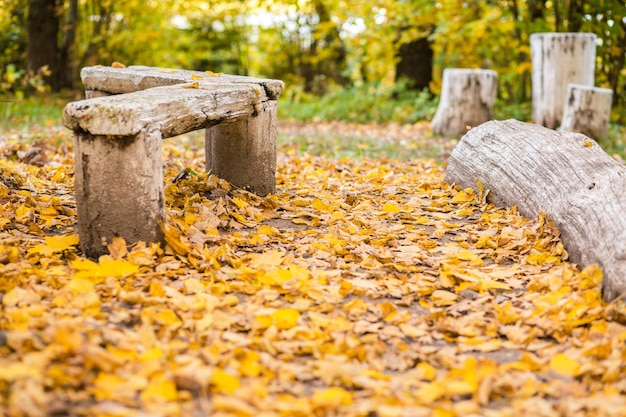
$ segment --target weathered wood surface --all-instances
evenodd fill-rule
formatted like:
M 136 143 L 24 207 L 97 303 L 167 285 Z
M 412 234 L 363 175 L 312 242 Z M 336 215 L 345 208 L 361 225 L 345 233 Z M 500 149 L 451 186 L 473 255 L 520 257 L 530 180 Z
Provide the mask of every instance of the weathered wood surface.
M 568 84 L 572 83 L 576 84 L 594 86 L 594 80 L 596 45 L 596 35 L 592 33 L 537 33 L 530 36 L 532 67 L 532 109 L 534 122 L 552 129 L 559 127 L 563 113 Z
M 465 133 L 468 127 L 476 126 L 491 119 L 493 105 L 497 90 L 497 73 L 491 70 L 473 69 L 462 69 L 450 68 L 444 70 L 441 95 L 439 105 L 431 124 L 434 133 L 446 136 L 451 136 Z
M 603 293 L 607 302 L 626 292 L 626 167 L 608 156 L 597 143 L 581 134 L 575 133 L 558 132 L 535 125 L 512 120 L 487 122 L 469 131 L 461 140 L 451 154 L 445 176 L 446 182 L 476 189 L 479 180 L 488 192 L 488 200 L 496 205 L 506 207 L 516 205 L 520 213 L 530 218 L 537 217 L 542 210 L 553 220 L 560 230 L 562 240 L 572 261 L 584 266 L 597 262 L 604 270 Z
M 158 126 L 164 139 L 214 125 L 226 119 L 234 119 L 256 114 L 261 104 L 269 100 L 265 90 L 255 84 L 217 84 L 212 82 L 196 81 L 195 82 L 161 87 L 156 87 L 130 93 L 88 99 L 70 103 L 64 109 L 63 124 L 73 130 L 82 130 L 95 135 L 124 136 L 135 135 L 149 126 Z
M 222 85 L 227 84 L 256 84 L 261 86 L 270 100 L 277 100 L 283 91 L 284 83 L 279 80 L 232 75 L 211 75 L 206 72 L 185 70 L 169 69 L 145 66 L 130 66 L 126 68 L 117 68 L 102 66 L 84 67 L 81 71 L 81 77 L 85 90 L 91 95 L 103 95 L 128 93 L 143 90 L 150 88 L 201 81 L 207 83 Z
M 562 120 L 559 130 L 582 133 L 597 140 L 605 139 L 608 134 L 609 121 L 612 101 L 613 91 L 609 89 L 575 84 L 569 84 L 568 86 Z

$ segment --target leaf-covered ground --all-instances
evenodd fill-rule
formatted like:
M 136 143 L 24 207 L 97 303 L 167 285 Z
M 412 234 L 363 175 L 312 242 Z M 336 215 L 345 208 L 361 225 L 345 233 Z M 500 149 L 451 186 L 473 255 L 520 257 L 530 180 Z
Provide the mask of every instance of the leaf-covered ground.
M 547 218 L 524 219 L 513 209 L 504 210 L 484 203 L 483 196 L 442 183 L 443 168 L 429 160 L 329 160 L 285 150 L 279 154 L 277 194 L 263 198 L 235 189 L 215 177 L 203 174 L 203 155 L 183 139 L 164 142 L 168 247 L 111 241 L 109 254 L 95 262 L 83 257 L 78 248 L 69 133 L 44 134 L 33 146 L 17 135 L 0 137 L 0 411 L 3 416 L 465 416 L 626 416 L 626 330 L 623 305 L 602 303 L 600 291 L 601 271 L 592 266 L 582 271 L 570 263 L 553 224 Z M 190 168 L 198 174 L 173 182 L 183 168 Z

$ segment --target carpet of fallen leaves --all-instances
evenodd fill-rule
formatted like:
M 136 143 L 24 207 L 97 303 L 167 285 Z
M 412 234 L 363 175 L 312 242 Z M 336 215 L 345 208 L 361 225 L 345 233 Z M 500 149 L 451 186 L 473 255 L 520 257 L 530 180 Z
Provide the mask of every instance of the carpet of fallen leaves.
M 484 202 L 484 196 L 443 183 L 443 168 L 429 160 L 330 160 L 286 151 L 278 154 L 277 193 L 261 199 L 203 172 L 203 154 L 182 139 L 164 142 L 168 245 L 144 244 L 128 245 L 118 238 L 109 245 L 110 254 L 93 261 L 80 254 L 73 195 L 72 150 L 69 133 L 57 132 L 28 146 L 20 135 L 0 137 L 0 413 L 4 416 L 495 416 L 626 416 L 626 330 L 623 307 L 601 301 L 601 271 L 594 265 L 581 270 L 569 262 L 555 226 L 546 218 L 524 219 L 513 209 L 499 209 Z

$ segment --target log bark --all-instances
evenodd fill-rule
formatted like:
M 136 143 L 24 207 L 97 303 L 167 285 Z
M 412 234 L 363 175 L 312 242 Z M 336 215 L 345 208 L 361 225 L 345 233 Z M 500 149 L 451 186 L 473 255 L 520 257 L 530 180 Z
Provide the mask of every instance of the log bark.
M 495 99 L 497 90 L 497 73 L 491 70 L 471 69 L 445 69 L 443 75 L 443 82 L 439 106 L 431 123 L 434 134 L 446 136 L 452 136 L 465 133 L 468 127 L 476 126 L 491 119 L 493 103 Z
M 566 97 L 567 87 L 569 83 L 594 86 L 595 55 L 596 51 L 596 35 L 592 33 L 537 33 L 530 36 L 532 67 L 532 94 L 533 122 L 552 129 L 557 128 L 560 124 Z
M 609 89 L 573 84 L 569 84 L 568 87 L 561 125 L 559 130 L 564 131 L 579 132 L 597 140 L 607 138 L 613 91 Z
M 488 201 L 503 207 L 517 206 L 520 213 L 529 218 L 537 217 L 542 211 L 553 220 L 560 230 L 563 243 L 569 254 L 570 260 L 583 266 L 596 263 L 604 270 L 603 293 L 605 300 L 610 301 L 626 292 L 626 202 L 626 167 L 608 156 L 596 142 L 579 133 L 558 132 L 536 125 L 512 120 L 502 121 L 491 121 L 469 131 L 461 140 L 451 154 L 445 176 L 445 181 L 476 189 L 479 180 L 488 191 Z

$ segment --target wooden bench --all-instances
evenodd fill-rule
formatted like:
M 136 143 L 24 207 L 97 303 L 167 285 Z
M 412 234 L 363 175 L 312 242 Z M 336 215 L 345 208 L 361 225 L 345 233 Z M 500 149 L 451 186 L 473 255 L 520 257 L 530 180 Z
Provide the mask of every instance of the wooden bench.
M 236 185 L 263 196 L 275 190 L 277 101 L 284 87 L 283 81 L 191 71 L 144 67 L 117 68 L 97 66 L 84 68 L 81 73 L 87 99 L 67 104 L 63 114 L 63 124 L 73 131 L 75 150 L 75 187 L 81 249 L 87 256 L 94 257 L 107 253 L 106 244 L 119 235 L 130 243 L 141 241 L 163 241 L 163 233 L 158 223 L 165 218 L 163 168 L 161 145 L 163 139 L 206 128 L 206 169 Z

